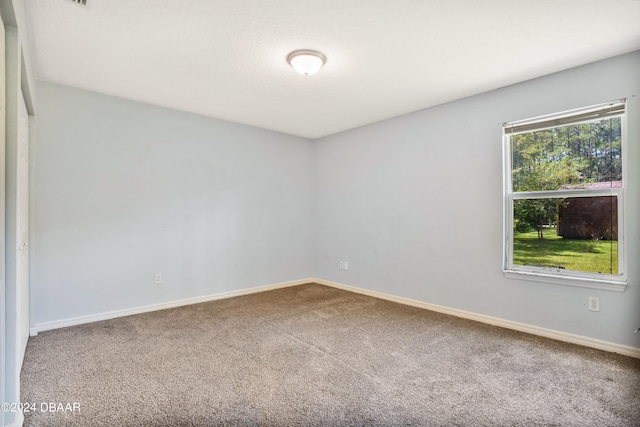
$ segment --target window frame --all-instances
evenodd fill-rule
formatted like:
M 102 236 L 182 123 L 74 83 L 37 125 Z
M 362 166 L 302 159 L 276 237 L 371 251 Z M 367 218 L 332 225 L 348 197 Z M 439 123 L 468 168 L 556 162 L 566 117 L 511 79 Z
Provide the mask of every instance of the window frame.
M 627 283 L 626 269 L 625 218 L 624 202 L 626 194 L 627 157 L 627 107 L 626 98 L 614 101 L 567 111 L 536 117 L 529 119 L 503 123 L 503 232 L 503 273 L 507 278 L 511 278 L 623 292 Z M 617 200 L 618 228 L 618 274 L 595 273 L 536 266 L 513 264 L 513 214 L 514 200 L 547 198 L 586 197 L 596 197 L 599 196 L 615 196 Z M 606 119 L 608 117 L 620 117 L 621 122 L 622 178 L 622 187 L 614 188 L 552 190 L 514 192 L 512 184 L 512 151 L 511 136 L 545 129 Z M 623 104 L 623 112 L 594 119 L 579 119 L 587 115 Z M 566 123 L 556 124 L 557 119 Z M 524 129 L 514 133 L 513 129 Z M 542 126 L 536 127 L 536 122 Z M 575 117 L 575 122 L 570 121 Z

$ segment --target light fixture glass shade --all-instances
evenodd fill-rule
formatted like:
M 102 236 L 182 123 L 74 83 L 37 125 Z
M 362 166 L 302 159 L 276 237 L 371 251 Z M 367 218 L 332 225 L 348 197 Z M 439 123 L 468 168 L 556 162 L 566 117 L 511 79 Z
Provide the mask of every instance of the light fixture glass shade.
M 287 57 L 287 62 L 299 73 L 305 76 L 313 75 L 319 71 L 326 61 L 326 57 L 319 52 L 310 50 L 298 50 L 290 53 Z

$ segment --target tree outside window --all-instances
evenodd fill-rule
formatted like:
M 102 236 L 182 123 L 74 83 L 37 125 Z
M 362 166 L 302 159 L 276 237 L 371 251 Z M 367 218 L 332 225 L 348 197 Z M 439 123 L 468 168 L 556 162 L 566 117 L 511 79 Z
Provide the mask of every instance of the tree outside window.
M 623 187 L 623 126 L 624 102 L 619 102 L 558 115 L 505 124 L 505 187 L 507 198 L 505 233 L 506 239 L 505 270 L 540 272 L 564 275 L 601 275 L 617 276 L 621 274 L 620 242 Z

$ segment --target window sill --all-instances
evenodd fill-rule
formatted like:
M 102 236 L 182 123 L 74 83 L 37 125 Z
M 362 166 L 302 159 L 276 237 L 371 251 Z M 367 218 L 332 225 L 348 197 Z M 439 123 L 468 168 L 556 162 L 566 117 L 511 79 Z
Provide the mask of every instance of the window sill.
M 568 277 L 550 274 L 536 272 L 509 270 L 503 270 L 504 276 L 508 278 L 556 284 L 596 289 L 619 292 L 624 292 L 627 285 L 625 279 L 615 280 L 601 280 L 589 278 L 575 277 Z

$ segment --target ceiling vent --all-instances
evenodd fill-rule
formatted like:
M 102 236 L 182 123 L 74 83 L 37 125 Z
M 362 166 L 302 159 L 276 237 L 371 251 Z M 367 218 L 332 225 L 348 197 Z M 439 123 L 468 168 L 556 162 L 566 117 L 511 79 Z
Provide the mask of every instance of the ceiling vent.
M 73 3 L 83 6 L 87 7 L 88 0 L 68 0 L 71 1 Z

